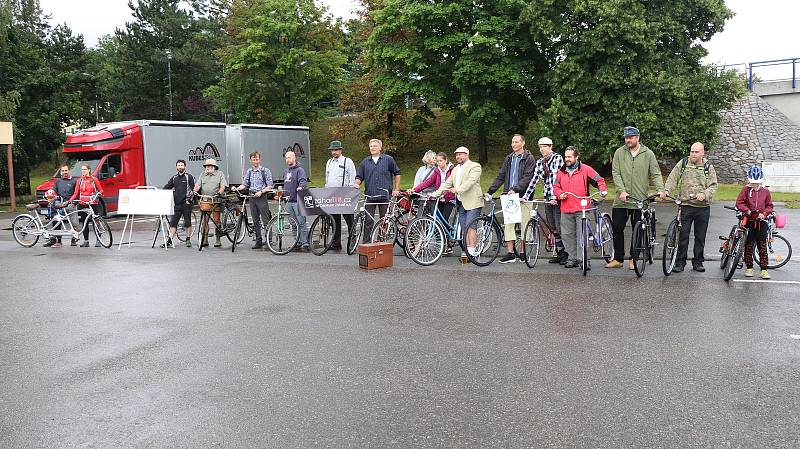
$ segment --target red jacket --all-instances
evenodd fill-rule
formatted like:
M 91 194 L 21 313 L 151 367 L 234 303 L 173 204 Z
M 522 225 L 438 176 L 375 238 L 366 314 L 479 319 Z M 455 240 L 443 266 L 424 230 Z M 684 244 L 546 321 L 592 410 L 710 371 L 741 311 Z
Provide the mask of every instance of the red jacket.
M 69 201 L 73 201 L 77 197 L 80 204 L 98 204 L 98 200 L 91 201 L 92 196 L 96 191 L 103 195 L 103 190 L 96 177 L 92 176 L 86 177 L 82 176 L 78 179 L 75 191 Z
M 754 190 L 749 184 L 743 187 L 738 196 L 735 205 L 736 209 L 746 214 L 752 211 L 758 211 L 766 216 L 773 212 L 773 205 L 770 192 L 767 188 L 763 187 Z
M 577 161 L 578 167 L 571 175 L 564 164 L 558 171 L 556 181 L 554 184 L 554 193 L 558 199 L 562 193 L 569 192 L 582 197 L 588 196 L 590 182 L 601 191 L 608 191 L 604 179 L 592 167 Z M 580 200 L 568 194 L 567 198 L 560 200 L 560 211 L 563 213 L 575 213 L 581 211 Z
M 418 193 L 427 188 L 432 188 L 435 190 L 439 188 L 442 182 L 451 176 L 454 167 L 451 163 L 444 179 L 441 179 L 441 176 L 439 168 L 435 168 L 431 175 L 419 184 L 413 188 L 413 191 Z M 455 195 L 446 190 L 443 196 L 447 202 L 455 200 Z

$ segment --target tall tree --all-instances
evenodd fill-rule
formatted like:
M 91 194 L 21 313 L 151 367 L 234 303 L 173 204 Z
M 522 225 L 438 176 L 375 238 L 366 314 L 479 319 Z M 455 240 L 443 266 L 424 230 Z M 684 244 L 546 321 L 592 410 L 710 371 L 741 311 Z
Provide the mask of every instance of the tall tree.
M 661 157 L 668 158 L 684 153 L 690 143 L 699 140 L 709 144 L 714 141 L 719 120 L 718 111 L 728 106 L 742 90 L 736 74 L 719 72 L 700 63 L 707 51 L 700 45 L 722 29 L 724 23 L 732 14 L 721 0 L 688 1 L 682 0 L 622 0 L 611 2 L 604 0 L 552 0 L 530 3 L 523 15 L 524 20 L 537 24 L 532 30 L 540 39 L 552 41 L 558 52 L 558 61 L 547 77 L 553 93 L 552 101 L 542 117 L 540 129 L 561 143 L 579 145 L 585 157 L 603 163 L 621 143 L 621 130 L 626 125 L 636 125 L 643 131 L 643 141 Z
M 323 7 L 317 6 L 313 0 L 234 0 L 226 28 L 232 43 L 216 51 L 224 66 L 224 76 L 219 84 L 207 90 L 208 95 L 214 98 L 220 108 L 232 110 L 236 121 L 287 124 L 310 124 L 319 114 L 317 103 L 333 95 L 342 76 L 345 59 L 341 51 L 341 32 Z
M 489 2 L 465 0 L 387 0 L 374 14 L 375 26 L 369 40 L 371 64 L 380 70 L 377 81 L 386 87 L 382 95 L 382 104 L 395 102 L 406 94 L 412 94 L 458 112 L 454 123 L 479 138 L 479 159 L 483 164 L 488 160 L 487 137 L 497 132 L 524 131 L 529 121 L 537 116 L 537 106 L 548 94 L 544 74 L 549 70 L 551 61 L 547 54 L 549 48 L 547 40 L 537 41 L 530 28 L 520 17 L 528 2 L 521 0 L 504 0 Z

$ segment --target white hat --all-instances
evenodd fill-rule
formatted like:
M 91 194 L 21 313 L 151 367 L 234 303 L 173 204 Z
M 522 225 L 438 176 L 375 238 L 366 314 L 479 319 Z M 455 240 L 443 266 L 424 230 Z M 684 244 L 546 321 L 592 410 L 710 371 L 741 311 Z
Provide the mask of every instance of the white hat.
M 459 147 L 453 152 L 456 153 L 464 153 L 468 155 L 469 153 L 469 149 L 463 146 Z
M 553 145 L 553 141 L 548 137 L 543 137 L 539 139 L 537 144 L 540 145 Z
M 215 166 L 213 167 L 219 168 L 218 164 L 217 163 L 214 158 L 210 158 L 206 160 L 203 165 L 205 167 L 210 165 L 211 166 Z

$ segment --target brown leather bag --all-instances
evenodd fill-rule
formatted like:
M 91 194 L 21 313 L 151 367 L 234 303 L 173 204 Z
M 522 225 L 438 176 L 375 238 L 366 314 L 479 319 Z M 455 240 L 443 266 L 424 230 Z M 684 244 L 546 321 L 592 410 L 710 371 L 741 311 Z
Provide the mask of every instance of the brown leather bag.
M 379 268 L 391 267 L 393 264 L 393 243 L 385 242 L 374 242 L 376 243 L 361 244 L 358 249 L 359 255 L 359 267 L 368 270 Z

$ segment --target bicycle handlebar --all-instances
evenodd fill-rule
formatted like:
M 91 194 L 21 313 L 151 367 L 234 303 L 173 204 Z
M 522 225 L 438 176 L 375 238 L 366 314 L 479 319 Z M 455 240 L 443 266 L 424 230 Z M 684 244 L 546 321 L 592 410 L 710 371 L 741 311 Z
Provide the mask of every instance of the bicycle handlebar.
M 599 191 L 589 196 L 579 196 L 571 192 L 561 192 L 564 194 L 570 195 L 578 199 L 584 199 L 589 200 L 594 199 L 597 195 L 601 195 L 604 193 L 601 191 Z

